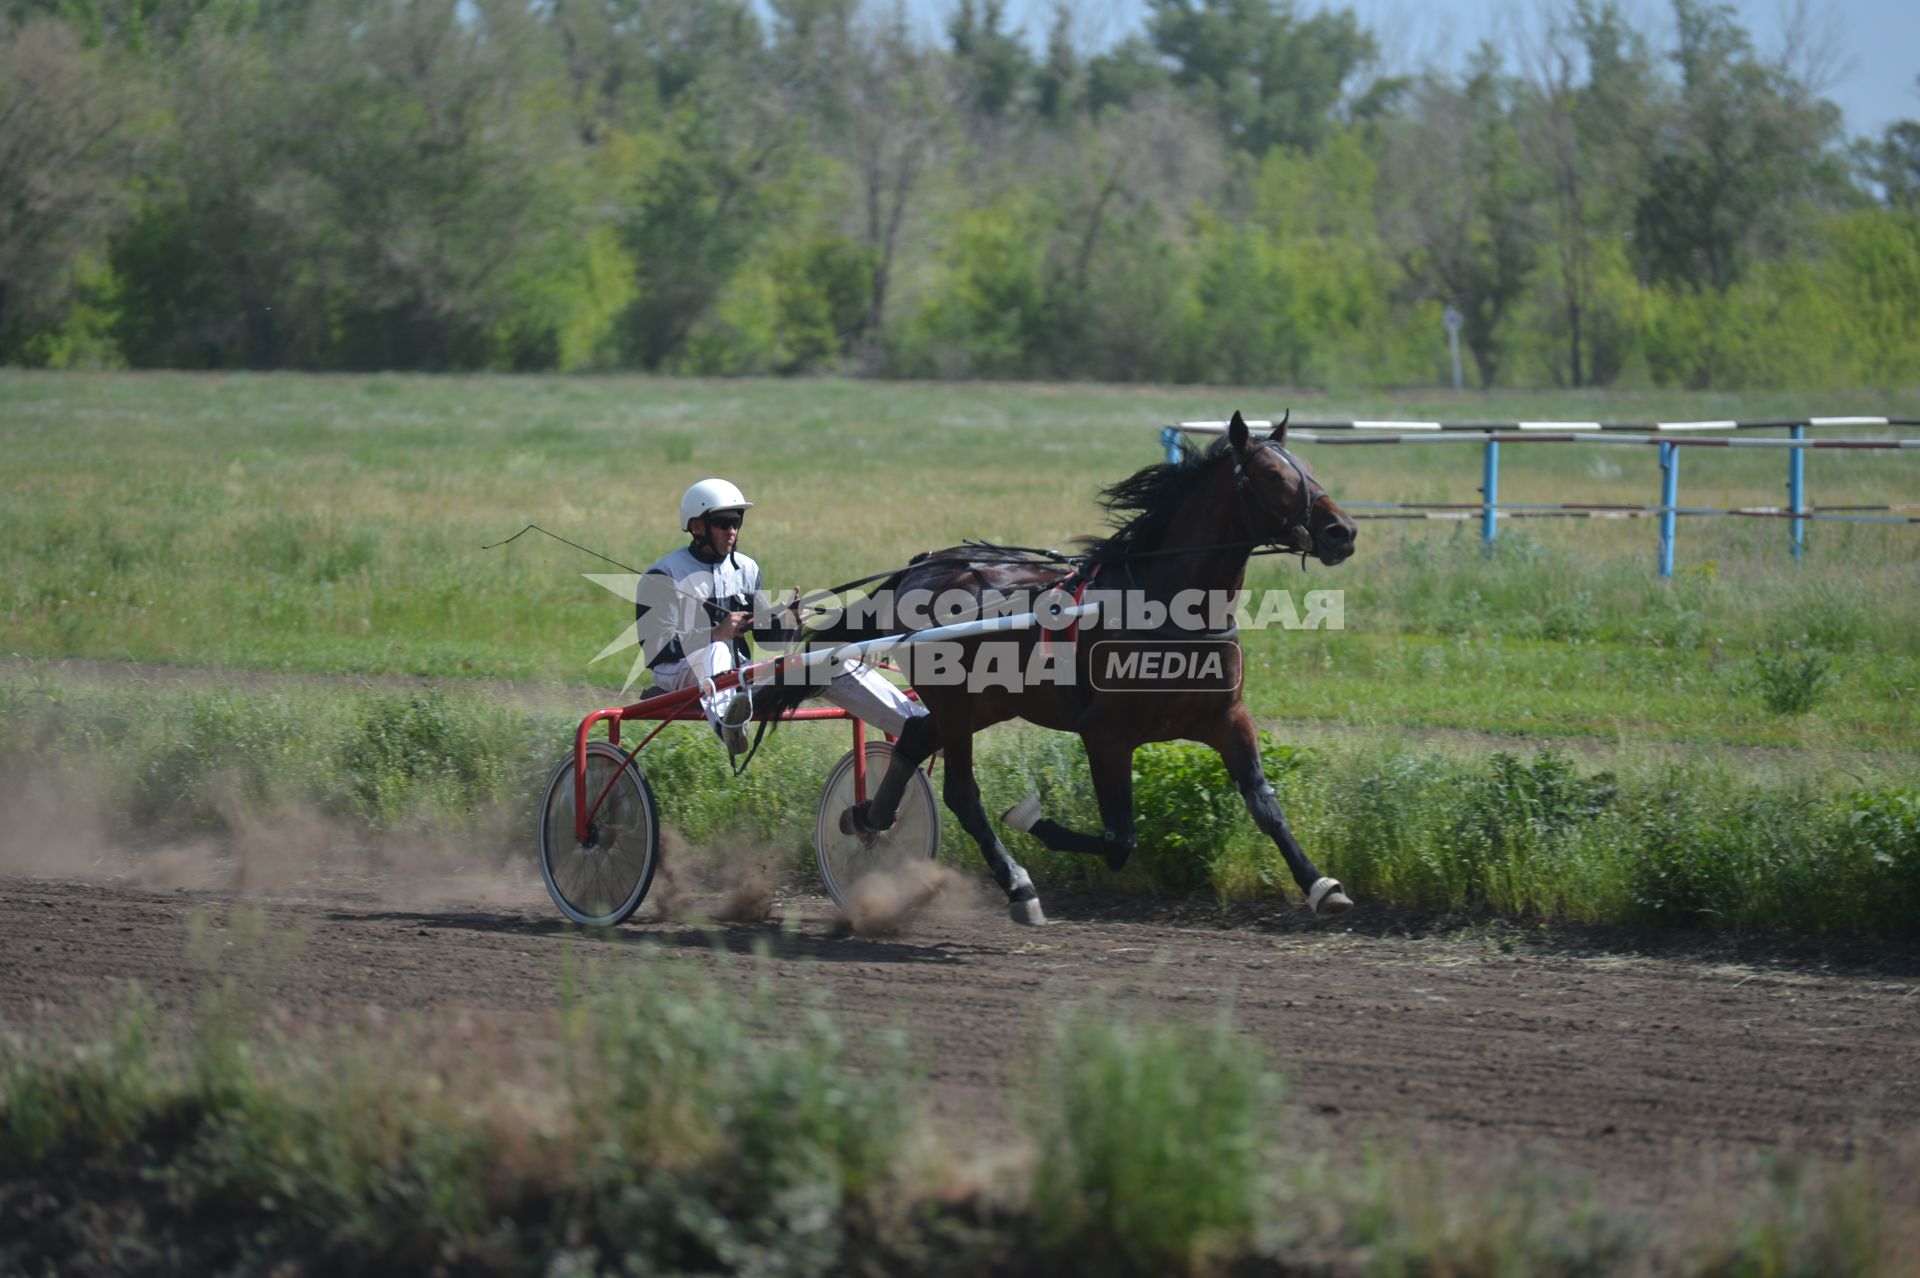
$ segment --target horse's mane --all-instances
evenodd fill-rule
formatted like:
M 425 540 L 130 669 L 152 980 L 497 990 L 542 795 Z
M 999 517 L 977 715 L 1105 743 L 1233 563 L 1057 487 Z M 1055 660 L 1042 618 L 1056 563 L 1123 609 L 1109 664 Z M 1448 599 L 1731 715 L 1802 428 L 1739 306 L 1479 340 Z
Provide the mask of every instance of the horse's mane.
M 1100 502 L 1113 517 L 1113 530 L 1105 536 L 1080 539 L 1089 560 L 1101 564 L 1115 563 L 1157 546 L 1171 521 L 1206 474 L 1212 463 L 1226 452 L 1228 445 L 1224 437 L 1202 450 L 1182 436 L 1179 460 L 1148 466 L 1102 490 Z

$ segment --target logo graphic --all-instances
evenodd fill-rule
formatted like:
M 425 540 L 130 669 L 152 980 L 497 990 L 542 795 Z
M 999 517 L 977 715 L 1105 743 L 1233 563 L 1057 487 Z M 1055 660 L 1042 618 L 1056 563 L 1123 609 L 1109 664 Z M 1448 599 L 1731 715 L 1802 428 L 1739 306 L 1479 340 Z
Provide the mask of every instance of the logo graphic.
M 1345 629 L 1343 590 L 1309 590 L 1297 603 L 1289 590 L 1270 589 L 1257 592 L 1188 590 L 1162 601 L 1139 591 L 1087 591 L 1081 602 L 1098 607 L 1097 613 L 1078 622 L 1080 644 L 1092 643 L 1090 674 L 1093 687 L 1104 691 L 1233 690 L 1240 670 L 1234 630 Z M 843 602 L 827 598 L 805 604 L 815 628 L 841 621 L 855 633 L 887 635 L 979 621 L 993 631 L 991 621 L 1033 613 L 1032 631 L 1049 632 L 1053 641 L 950 639 L 892 648 L 886 659 L 905 668 L 916 686 L 965 685 L 974 690 L 1072 684 L 1076 681 L 1075 646 L 1063 635 L 1074 598 L 1054 589 L 973 595 L 967 592 L 883 591 Z M 653 661 L 677 642 L 684 647 L 706 644 L 725 610 L 711 598 L 716 584 L 710 576 L 696 573 L 679 582 L 664 573 L 582 574 L 640 612 L 590 660 L 590 666 L 630 647 L 638 649 L 621 690 L 625 696 Z M 726 607 L 750 611 L 755 630 L 792 624 L 786 607 L 763 590 L 754 599 L 727 599 Z M 843 664 L 837 660 L 809 667 L 805 677 L 825 683 Z M 1155 636 L 1137 639 L 1104 636 L 1127 631 Z
M 663 573 L 633 574 L 589 574 L 582 576 L 644 610 L 590 660 L 589 666 L 629 647 L 639 648 L 620 693 L 624 697 L 656 657 L 674 641 L 711 629 L 708 602 L 694 590 Z
M 1231 640 L 1188 640 L 1166 639 L 1133 640 L 1099 639 L 1093 645 L 1091 653 L 1091 684 L 1096 690 L 1111 692 L 1232 691 L 1238 682 L 1240 668 L 1238 644 Z

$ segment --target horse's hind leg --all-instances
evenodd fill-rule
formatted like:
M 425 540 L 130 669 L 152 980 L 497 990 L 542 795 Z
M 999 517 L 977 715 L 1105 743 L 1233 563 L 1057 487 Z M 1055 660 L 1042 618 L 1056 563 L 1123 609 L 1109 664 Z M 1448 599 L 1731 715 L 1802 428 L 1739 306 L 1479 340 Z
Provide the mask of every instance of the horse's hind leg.
M 942 730 L 942 745 L 946 752 L 943 797 L 948 807 L 955 813 L 963 829 L 975 840 L 995 880 L 1007 894 L 1012 921 L 1027 924 L 1042 924 L 1046 922 L 1036 888 L 1026 870 L 1008 853 L 997 837 L 981 804 L 979 790 L 973 775 L 970 724 L 960 723 L 956 728 Z
M 1038 794 L 1030 794 L 1003 815 L 1002 820 L 1012 828 L 1031 833 L 1051 850 L 1100 856 L 1114 872 L 1123 868 L 1137 844 L 1132 807 L 1132 759 L 1134 747 L 1131 743 L 1082 737 L 1089 758 L 1091 778 L 1103 825 L 1103 832 L 1097 836 L 1073 830 L 1041 815 Z
M 1294 837 L 1261 764 L 1255 730 L 1243 704 L 1235 703 L 1217 738 L 1207 740 L 1220 753 L 1256 824 L 1274 840 L 1314 914 L 1328 917 L 1346 912 L 1353 905 L 1337 880 L 1322 875 Z

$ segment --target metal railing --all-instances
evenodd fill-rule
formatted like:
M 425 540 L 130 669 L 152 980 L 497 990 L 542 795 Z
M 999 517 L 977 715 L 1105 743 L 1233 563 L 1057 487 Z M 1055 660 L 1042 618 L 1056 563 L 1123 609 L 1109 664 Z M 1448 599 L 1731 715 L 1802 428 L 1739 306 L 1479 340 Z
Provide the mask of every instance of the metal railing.
M 1761 421 L 1714 420 L 1634 423 L 1552 422 L 1449 423 L 1418 421 L 1375 421 L 1303 422 L 1289 426 L 1288 441 L 1343 446 L 1452 443 L 1480 443 L 1484 449 L 1481 503 L 1342 503 L 1355 511 L 1406 512 L 1363 516 L 1377 518 L 1481 518 L 1483 545 L 1492 552 L 1500 518 L 1659 518 L 1660 526 L 1659 571 L 1664 578 L 1673 576 L 1677 518 L 1710 516 L 1790 519 L 1790 547 L 1796 562 L 1803 560 L 1806 523 L 1817 521 L 1912 524 L 1920 520 L 1893 512 L 1920 509 L 1920 504 L 1815 508 L 1806 504 L 1804 458 L 1808 449 L 1920 450 L 1920 439 L 1809 439 L 1808 430 L 1867 426 L 1920 427 L 1920 418 L 1833 416 Z M 1501 503 L 1498 498 L 1500 446 L 1504 443 L 1572 443 L 1593 445 L 1658 447 L 1662 482 L 1659 506 L 1587 503 Z M 1683 447 L 1771 448 L 1788 451 L 1788 506 L 1721 509 L 1678 505 L 1679 450 Z M 1227 422 L 1197 421 L 1164 426 L 1159 435 L 1169 461 L 1178 458 L 1181 435 L 1224 434 Z M 1787 429 L 1788 438 L 1738 438 L 1737 431 Z M 1271 422 L 1249 422 L 1251 429 L 1271 428 Z

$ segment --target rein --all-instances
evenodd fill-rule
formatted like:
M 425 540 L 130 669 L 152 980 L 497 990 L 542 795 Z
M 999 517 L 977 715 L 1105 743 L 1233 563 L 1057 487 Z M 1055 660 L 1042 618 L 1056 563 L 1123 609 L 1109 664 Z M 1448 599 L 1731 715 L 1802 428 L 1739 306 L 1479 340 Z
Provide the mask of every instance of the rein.
M 1207 553 L 1225 550 L 1246 550 L 1250 556 L 1298 555 L 1304 572 L 1311 554 L 1311 530 L 1307 521 L 1278 510 L 1257 491 L 1240 454 L 1232 455 L 1236 494 L 1245 513 L 1249 503 L 1281 525 L 1281 534 L 1290 538 L 1297 532 L 1308 532 L 1309 549 L 1280 544 L 1276 537 L 1250 538 L 1202 545 L 1129 552 L 1110 561 L 1123 564 L 1143 559 Z M 990 553 L 991 557 L 973 556 L 971 562 L 1010 564 L 1044 562 L 1073 569 L 1063 581 L 1072 579 L 1093 561 L 1088 554 L 1071 555 L 1047 548 L 1006 545 L 967 538 L 961 546 Z M 899 574 L 927 560 L 934 552 L 923 552 L 902 565 L 802 595 L 795 606 L 809 608 L 826 599 Z M 531 522 L 507 539 L 481 546 L 482 550 L 507 545 L 529 532 L 537 532 L 630 573 L 640 571 Z M 1271 448 L 1291 467 L 1301 483 L 1309 513 L 1316 496 L 1325 492 L 1307 476 L 1295 458 L 1278 442 L 1267 438 L 1254 443 L 1247 453 Z
M 482 545 L 481 549 L 486 550 L 509 544 L 529 532 L 537 532 L 633 574 L 642 575 L 640 571 L 608 556 L 545 529 L 539 525 L 530 523 L 511 536 L 499 542 Z M 903 570 L 896 568 L 862 577 L 827 588 L 810 592 L 798 601 L 798 606 L 808 606 L 822 598 L 829 597 L 885 578 Z M 698 597 L 688 595 L 699 602 Z

